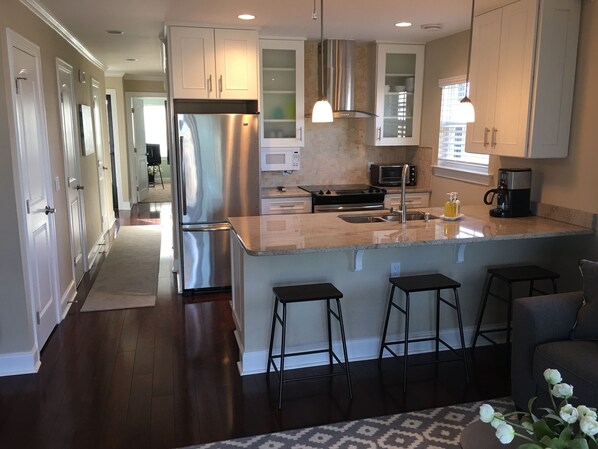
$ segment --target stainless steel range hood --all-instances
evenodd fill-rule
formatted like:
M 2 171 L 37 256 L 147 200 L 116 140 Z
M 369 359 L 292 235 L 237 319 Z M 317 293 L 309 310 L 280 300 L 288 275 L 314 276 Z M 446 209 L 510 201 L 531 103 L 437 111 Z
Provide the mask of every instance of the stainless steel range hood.
M 374 116 L 374 114 L 367 112 L 354 109 L 355 71 L 354 67 L 356 60 L 355 42 L 351 40 L 342 40 L 331 39 L 323 41 L 324 61 L 324 71 L 321 66 L 322 62 L 321 53 L 318 53 L 318 74 L 319 80 L 318 85 L 322 87 L 321 74 L 324 73 L 325 79 L 324 86 L 325 92 L 323 92 L 332 106 L 335 118 L 365 118 Z M 318 44 L 318 52 L 322 51 L 322 44 Z

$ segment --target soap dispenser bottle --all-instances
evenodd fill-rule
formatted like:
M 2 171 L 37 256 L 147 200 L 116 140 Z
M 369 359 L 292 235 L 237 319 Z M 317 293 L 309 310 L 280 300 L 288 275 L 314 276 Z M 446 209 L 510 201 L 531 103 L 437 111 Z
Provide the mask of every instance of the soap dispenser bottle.
M 448 218 L 451 218 L 455 216 L 454 191 L 449 193 L 447 193 L 448 199 L 445 204 L 444 207 L 444 216 Z
M 454 196 L 454 206 L 455 212 L 454 216 L 457 217 L 459 217 L 461 213 L 460 210 L 461 203 L 457 196 L 457 192 L 453 192 Z

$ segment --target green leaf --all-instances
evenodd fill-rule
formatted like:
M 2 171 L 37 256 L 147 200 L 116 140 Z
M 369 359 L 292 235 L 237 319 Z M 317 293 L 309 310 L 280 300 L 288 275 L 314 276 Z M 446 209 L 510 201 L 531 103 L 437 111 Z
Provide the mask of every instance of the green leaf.
M 534 434 L 537 440 L 541 442 L 546 436 L 550 440 L 555 434 L 553 431 L 544 420 L 539 420 L 533 424 Z
M 559 440 L 562 441 L 568 441 L 572 440 L 573 436 L 573 431 L 571 427 L 572 426 L 567 425 L 560 434 L 559 436 Z
M 590 449 L 588 443 L 585 439 L 581 438 L 578 438 L 571 440 L 568 447 L 570 449 Z
M 518 446 L 518 449 L 545 449 L 545 447 L 539 444 L 535 443 L 526 443 Z

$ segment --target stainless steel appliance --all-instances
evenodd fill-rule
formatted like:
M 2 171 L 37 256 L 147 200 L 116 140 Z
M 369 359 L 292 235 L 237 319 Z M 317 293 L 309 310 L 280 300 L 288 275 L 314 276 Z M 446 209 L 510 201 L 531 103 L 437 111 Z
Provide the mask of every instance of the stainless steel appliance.
M 370 184 L 377 186 L 402 186 L 402 171 L 404 163 L 398 163 L 396 164 L 372 164 L 370 168 Z M 416 166 L 409 164 L 409 170 L 406 183 L 407 186 L 412 186 L 416 185 L 417 178 L 416 180 L 417 173 Z
M 495 197 L 497 198 L 497 207 L 490 210 L 489 214 L 494 217 L 522 217 L 531 215 L 530 208 L 531 178 L 532 174 L 530 168 L 515 168 L 513 169 L 499 169 L 498 176 L 498 188 L 487 191 L 484 197 L 484 203 L 489 205 L 492 204 Z
M 312 212 L 339 212 L 346 211 L 379 210 L 384 209 L 384 199 L 386 192 L 384 189 L 363 184 L 351 184 L 347 185 L 322 185 L 300 186 L 300 188 L 309 192 L 312 194 Z
M 203 102 L 175 101 L 174 106 L 176 121 L 177 152 L 176 171 L 178 203 L 178 220 L 181 236 L 181 277 L 183 290 L 223 288 L 231 285 L 229 227 L 226 217 L 233 216 L 259 215 L 259 155 L 257 101 L 207 101 Z

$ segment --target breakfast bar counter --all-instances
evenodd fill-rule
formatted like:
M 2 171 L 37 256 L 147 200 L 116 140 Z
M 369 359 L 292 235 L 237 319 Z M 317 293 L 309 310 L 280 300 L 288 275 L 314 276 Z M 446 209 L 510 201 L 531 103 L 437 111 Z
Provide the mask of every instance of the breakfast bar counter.
M 263 372 L 266 368 L 269 329 L 272 317 L 273 300 L 272 286 L 332 282 L 344 295 L 342 302 L 350 361 L 377 358 L 389 288 L 388 276 L 440 272 L 462 283 L 460 293 L 466 343 L 470 345 L 486 270 L 490 266 L 521 264 L 536 264 L 560 273 L 559 287 L 562 292 L 579 288 L 580 281 L 576 266 L 595 232 L 591 229 L 540 217 L 502 219 L 489 217 L 487 207 L 470 206 L 462 209 L 464 216 L 454 222 L 437 219 L 401 222 L 348 223 L 335 213 L 281 215 L 228 218 L 232 228 L 231 236 L 233 313 L 236 326 L 235 336 L 239 347 L 239 369 L 242 375 Z M 311 304 L 298 304 L 286 331 L 289 350 L 298 351 L 319 348 L 326 339 L 324 318 L 313 320 L 322 314 L 310 312 Z M 433 300 L 425 300 L 427 293 L 416 295 L 410 328 L 417 338 L 429 336 L 434 324 Z M 324 364 L 327 360 L 322 354 L 295 358 L 287 368 Z M 485 326 L 494 326 L 504 321 L 504 311 L 498 306 L 487 311 Z M 450 343 L 457 343 L 457 324 L 449 321 L 441 331 L 443 338 Z M 402 330 L 397 318 L 389 326 L 389 337 L 399 335 Z M 432 349 L 424 343 L 410 345 L 410 352 L 426 352 Z M 443 212 L 440 208 L 422 209 L 436 216 Z M 514 296 L 525 296 L 528 286 L 523 286 Z M 383 210 L 366 214 L 383 215 Z M 366 215 L 363 211 L 349 215 Z

